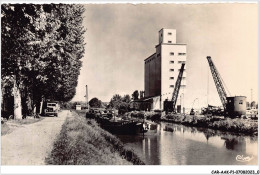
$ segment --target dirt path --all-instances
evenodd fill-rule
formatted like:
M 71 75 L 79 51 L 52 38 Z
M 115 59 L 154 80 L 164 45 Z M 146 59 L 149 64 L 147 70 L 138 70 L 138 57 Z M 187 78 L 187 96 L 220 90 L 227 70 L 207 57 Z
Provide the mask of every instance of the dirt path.
M 45 165 L 44 161 L 46 156 L 51 152 L 54 141 L 56 137 L 59 133 L 62 125 L 67 117 L 70 113 L 70 111 L 63 111 L 59 113 L 59 117 L 47 117 L 40 121 L 32 124 L 26 125 L 22 125 L 22 127 L 18 128 L 11 133 L 1 137 L 1 164 L 4 165 Z

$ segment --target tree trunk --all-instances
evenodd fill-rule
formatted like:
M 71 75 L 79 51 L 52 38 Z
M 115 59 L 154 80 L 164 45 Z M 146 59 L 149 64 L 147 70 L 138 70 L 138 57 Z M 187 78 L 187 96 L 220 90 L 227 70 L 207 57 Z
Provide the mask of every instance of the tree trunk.
M 42 96 L 42 99 L 40 103 L 40 112 L 39 112 L 42 116 L 43 112 L 43 108 L 44 98 Z
M 14 119 L 22 119 L 22 109 L 21 98 L 21 94 L 19 88 L 17 86 L 16 77 L 14 80 L 13 94 L 14 96 Z

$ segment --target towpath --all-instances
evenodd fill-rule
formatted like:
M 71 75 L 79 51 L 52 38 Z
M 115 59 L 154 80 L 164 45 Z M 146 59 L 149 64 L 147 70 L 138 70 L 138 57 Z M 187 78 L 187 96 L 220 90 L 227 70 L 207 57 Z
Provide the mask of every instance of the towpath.
M 53 145 L 55 139 L 60 132 L 62 125 L 67 117 L 71 114 L 69 110 L 59 112 L 59 117 L 47 117 L 40 121 L 32 124 L 23 125 L 15 130 L 9 134 L 5 135 L 1 137 L 1 165 L 45 165 L 45 157 L 51 152 Z

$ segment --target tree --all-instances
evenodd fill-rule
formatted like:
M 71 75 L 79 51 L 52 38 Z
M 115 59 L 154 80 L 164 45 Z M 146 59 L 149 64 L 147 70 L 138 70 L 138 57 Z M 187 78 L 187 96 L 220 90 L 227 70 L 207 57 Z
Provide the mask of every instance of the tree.
M 124 95 L 122 98 L 119 94 L 115 94 L 111 99 L 109 105 L 112 108 L 118 109 L 119 110 L 119 114 L 124 114 L 124 113 L 129 111 L 130 106 L 130 102 L 131 100 L 129 95 Z
M 119 114 L 123 114 L 129 111 L 130 106 L 129 103 L 123 102 L 121 103 L 120 103 L 119 107 L 118 105 Z
M 1 9 L 2 15 L 2 38 L 1 42 L 2 46 L 1 59 L 2 63 L 1 76 L 2 82 L 1 87 L 4 88 L 5 96 L 14 96 L 15 106 L 14 111 L 16 118 L 21 118 L 21 99 L 32 99 L 32 106 L 39 103 L 42 99 L 42 97 L 47 98 L 52 100 L 67 101 L 71 100 L 75 94 L 79 72 L 82 64 L 80 59 L 84 56 L 84 40 L 83 35 L 85 31 L 82 25 L 83 20 L 82 15 L 85 9 L 82 5 L 58 4 L 45 4 L 41 5 L 29 4 L 3 4 Z
M 109 105 L 112 109 L 113 108 L 119 109 L 119 106 L 122 101 L 122 97 L 118 94 L 115 94 L 111 99 Z
M 103 105 L 102 104 L 101 100 L 99 100 L 99 99 L 95 97 L 96 98 L 92 98 L 89 102 L 90 107 L 99 108 Z
M 28 41 L 32 40 L 34 36 L 30 29 L 34 28 L 29 18 L 37 19 L 37 15 L 33 5 L 28 5 L 26 10 L 26 5 L 20 5 L 3 4 L 1 9 L 2 21 L 1 26 L 2 24 L 1 30 L 2 34 L 1 39 L 2 48 L 1 57 L 2 67 L 1 72 L 2 86 L 8 94 L 4 94 L 4 96 L 14 96 L 14 117 L 21 119 L 22 117 L 22 110 L 21 103 L 22 91 L 26 90 L 25 86 L 28 81 L 26 74 L 29 67 L 29 63 L 33 55 L 30 55 L 30 49 L 27 45 Z M 31 12 L 28 14 L 27 12 Z
M 254 101 L 252 102 L 251 103 L 251 108 L 255 108 L 256 106 L 256 102 Z
M 132 96 L 134 100 L 138 100 L 139 98 L 139 91 L 137 90 L 135 90 L 132 95 Z
M 127 94 L 128 95 L 124 95 L 124 97 L 122 99 L 123 102 L 130 103 L 131 99 L 129 95 Z

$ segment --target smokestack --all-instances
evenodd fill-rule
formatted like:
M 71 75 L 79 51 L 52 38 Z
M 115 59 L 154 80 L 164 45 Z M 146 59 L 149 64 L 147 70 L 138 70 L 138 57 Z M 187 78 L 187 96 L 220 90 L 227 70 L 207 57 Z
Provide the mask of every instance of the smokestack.
M 88 86 L 86 84 L 86 93 L 85 97 L 86 99 L 87 109 L 89 109 L 88 96 Z

